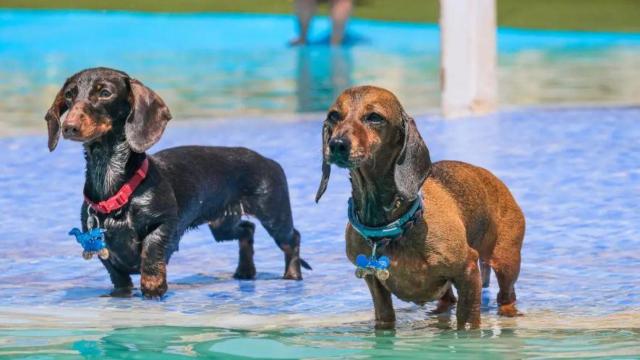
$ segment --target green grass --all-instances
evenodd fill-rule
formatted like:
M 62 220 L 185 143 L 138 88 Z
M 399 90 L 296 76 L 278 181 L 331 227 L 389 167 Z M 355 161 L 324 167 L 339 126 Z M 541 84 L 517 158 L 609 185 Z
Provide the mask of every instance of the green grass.
M 640 0 L 498 0 L 498 21 L 501 26 L 547 29 L 617 31 L 640 31 Z M 165 12 L 229 12 L 252 13 L 290 13 L 293 6 L 293 0 L 185 0 L 181 1 L 155 0 L 0 0 L 0 7 L 9 8 L 25 8 L 56 9 L 60 8 L 122 10 Z M 359 0 L 353 13 L 356 17 L 397 21 L 422 22 L 438 22 L 438 0 Z M 320 5 L 320 13 L 326 13 L 327 5 Z
M 619 31 L 640 32 L 640 0 L 505 0 L 498 0 L 498 23 L 503 26 L 550 29 L 585 30 Z

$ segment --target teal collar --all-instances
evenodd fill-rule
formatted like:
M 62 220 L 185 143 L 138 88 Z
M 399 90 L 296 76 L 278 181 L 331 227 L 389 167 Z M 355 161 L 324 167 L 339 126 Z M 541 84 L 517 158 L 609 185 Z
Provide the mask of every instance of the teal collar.
M 348 214 L 349 220 L 353 228 L 362 236 L 366 239 L 384 238 L 393 239 L 402 236 L 407 228 L 411 226 L 417 217 L 416 215 L 420 213 L 422 209 L 422 198 L 418 196 L 413 203 L 407 212 L 398 219 L 384 226 L 378 227 L 370 227 L 363 224 L 358 218 L 352 198 L 349 199 L 348 204 L 349 209 Z

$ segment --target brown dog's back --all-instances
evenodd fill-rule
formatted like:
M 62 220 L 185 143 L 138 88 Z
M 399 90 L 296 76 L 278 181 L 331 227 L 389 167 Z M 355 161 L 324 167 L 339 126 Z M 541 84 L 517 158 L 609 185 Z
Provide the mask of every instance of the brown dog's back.
M 462 217 L 466 232 L 468 244 L 479 253 L 483 268 L 483 278 L 487 279 L 484 286 L 488 285 L 488 271 L 490 265 L 495 271 L 499 282 L 513 283 L 519 274 L 520 262 L 520 255 L 525 229 L 525 221 L 523 213 L 510 192 L 503 182 L 490 172 L 480 167 L 457 161 L 440 161 L 433 164 L 430 176 L 426 182 L 434 181 L 443 187 L 453 198 Z M 503 284 L 509 288 L 513 284 Z M 429 207 L 428 200 L 425 205 Z

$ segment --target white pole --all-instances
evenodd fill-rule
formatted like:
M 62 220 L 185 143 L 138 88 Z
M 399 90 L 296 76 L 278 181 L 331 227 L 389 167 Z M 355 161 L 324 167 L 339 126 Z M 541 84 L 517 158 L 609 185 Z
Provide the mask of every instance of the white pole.
M 445 117 L 453 117 L 477 114 L 484 114 L 494 111 L 497 105 L 496 52 L 496 0 L 440 0 L 441 61 L 442 110 Z

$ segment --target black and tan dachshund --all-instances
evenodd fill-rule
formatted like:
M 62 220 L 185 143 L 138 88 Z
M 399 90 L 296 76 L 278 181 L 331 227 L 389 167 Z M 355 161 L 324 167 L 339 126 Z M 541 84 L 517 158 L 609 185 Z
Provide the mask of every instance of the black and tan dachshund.
M 390 266 L 385 276 L 364 275 L 374 302 L 376 326 L 382 328 L 394 327 L 395 319 L 391 293 L 403 300 L 421 304 L 439 298 L 438 312 L 446 311 L 457 301 L 457 323 L 460 330 L 468 324 L 474 329 L 480 326 L 481 286 L 488 286 L 491 267 L 495 272 L 500 288 L 497 298 L 500 315 L 513 316 L 518 314 L 515 307 L 516 295 L 514 287 L 520 268 L 520 255 L 525 229 L 525 220 L 521 210 L 506 186 L 496 177 L 485 169 L 457 161 L 441 161 L 431 164 L 429 152 L 412 119 L 406 114 L 397 98 L 389 91 L 371 85 L 346 89 L 330 108 L 323 128 L 323 176 L 316 200 L 320 198 L 326 189 L 332 163 L 349 170 L 352 186 L 352 210 L 346 233 L 346 249 L 349 259 L 355 263 L 358 254 L 372 254 L 372 243 L 377 242 L 380 256 L 387 256 Z M 411 214 L 412 220 L 397 228 L 399 236 L 364 239 L 363 234 L 376 234 L 371 228 L 385 228 L 396 220 L 410 218 L 404 214 Z M 458 290 L 459 300 L 452 293 L 451 284 Z
M 153 91 L 123 72 L 106 68 L 95 68 L 82 71 L 69 78 L 60 90 L 45 117 L 48 128 L 48 147 L 53 152 L 61 133 L 65 139 L 82 142 L 86 159 L 85 200 L 80 213 L 84 232 L 88 229 L 88 222 L 97 217 L 100 226 L 106 229 L 106 241 L 109 257 L 101 260 L 109 273 L 113 286 L 112 296 L 130 296 L 133 288 L 131 274 L 141 274 L 140 287 L 145 298 L 160 298 L 167 292 L 166 266 L 182 235 L 189 229 L 207 222 L 216 241 L 239 239 L 239 263 L 234 276 L 239 279 L 253 279 L 256 273 L 253 258 L 254 224 L 242 219 L 242 215 L 252 215 L 258 219 L 284 253 L 285 263 L 284 279 L 302 280 L 301 267 L 310 268 L 299 256 L 300 235 L 293 225 L 286 176 L 279 164 L 245 148 L 187 146 L 163 150 L 151 156 L 144 153 L 159 140 L 171 115 L 163 100 Z M 59 118 L 67 111 L 67 116 L 62 123 Z

